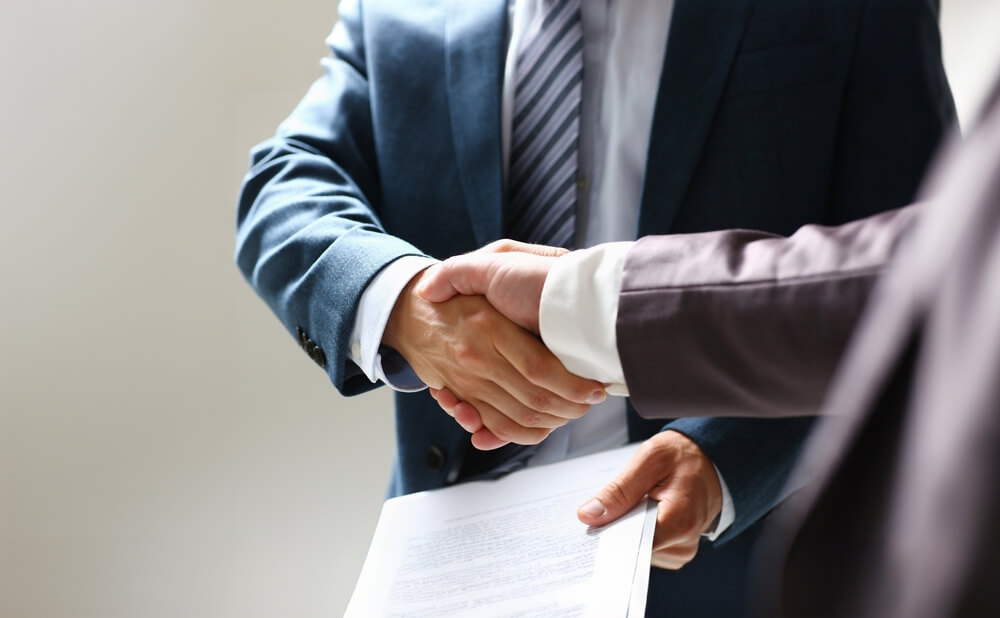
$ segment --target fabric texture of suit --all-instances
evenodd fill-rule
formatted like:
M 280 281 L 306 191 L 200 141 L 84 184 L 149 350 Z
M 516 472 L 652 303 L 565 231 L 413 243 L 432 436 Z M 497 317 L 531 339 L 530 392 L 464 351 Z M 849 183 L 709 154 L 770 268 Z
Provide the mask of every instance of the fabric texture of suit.
M 637 241 L 626 255 L 616 325 L 619 353 L 632 402 L 642 417 L 661 418 L 676 414 L 724 416 L 794 416 L 820 409 L 835 370 L 876 281 L 924 205 L 913 205 L 834 227 L 807 225 L 788 238 L 746 229 L 683 235 L 649 236 Z
M 253 286 L 344 395 L 358 394 L 374 387 L 348 357 L 348 341 L 361 294 L 374 276 L 391 261 L 408 254 L 448 258 L 505 236 L 500 134 L 500 97 L 506 45 L 506 3 L 502 0 L 359 0 L 340 4 L 340 19 L 329 40 L 334 56 L 324 62 L 325 72 L 273 138 L 255 148 L 238 207 L 237 263 Z M 808 222 L 837 224 L 910 202 L 929 157 L 954 113 L 940 58 L 936 4 L 922 0 L 833 0 L 805 3 L 788 0 L 676 0 L 660 85 L 653 121 L 637 236 L 746 227 L 784 234 Z M 716 463 L 732 492 L 737 518 L 722 540 L 737 536 L 784 498 L 784 480 L 811 425 L 810 419 L 684 419 L 666 425 L 691 436 Z M 481 456 L 468 446 L 468 437 L 427 393 L 396 394 L 397 451 L 391 495 L 429 489 L 460 480 Z M 629 436 L 636 441 L 664 428 L 662 421 L 648 422 L 629 411 Z M 703 545 L 699 557 L 676 577 L 696 577 L 698 565 L 727 550 Z M 709 599 L 686 610 L 713 612 Z M 721 582 L 720 589 L 737 591 L 742 584 Z
M 917 617 L 998 615 L 1000 602 L 995 576 L 1000 572 L 1000 540 L 995 523 L 1000 514 L 1000 275 L 1000 80 L 982 120 L 967 140 L 955 139 L 931 177 L 924 204 L 830 229 L 807 229 L 786 240 L 743 231 L 647 239 L 628 255 L 618 327 L 630 337 L 618 342 L 631 392 L 644 415 L 662 414 L 672 402 L 693 412 L 730 413 L 736 410 L 763 416 L 795 413 L 786 402 L 825 399 L 825 420 L 808 442 L 798 474 L 815 480 L 778 511 L 759 563 L 764 615 Z M 698 347 L 700 380 L 696 388 L 663 386 L 664 376 L 643 368 L 641 356 L 662 358 L 667 345 L 679 357 Z M 679 328 L 701 333 L 722 320 L 728 330 L 707 345 L 667 335 Z M 750 368 L 719 355 L 719 346 L 729 346 L 729 358 L 742 359 L 751 352 L 766 367 Z M 828 396 L 825 388 L 844 347 L 849 346 Z M 690 272 L 664 263 L 699 262 Z M 646 340 L 631 337 L 641 329 Z

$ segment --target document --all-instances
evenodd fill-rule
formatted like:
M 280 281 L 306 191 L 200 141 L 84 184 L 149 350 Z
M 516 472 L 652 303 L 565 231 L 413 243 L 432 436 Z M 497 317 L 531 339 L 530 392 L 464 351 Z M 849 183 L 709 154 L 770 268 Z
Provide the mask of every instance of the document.
M 497 480 L 478 481 L 391 499 L 384 504 L 372 542 L 345 617 L 351 618 L 384 617 L 434 617 L 465 616 L 546 618 L 640 616 L 644 613 L 656 512 L 655 502 L 647 501 L 616 522 L 600 528 L 590 528 L 577 520 L 576 509 L 619 473 L 637 446 L 631 446 L 519 471 Z

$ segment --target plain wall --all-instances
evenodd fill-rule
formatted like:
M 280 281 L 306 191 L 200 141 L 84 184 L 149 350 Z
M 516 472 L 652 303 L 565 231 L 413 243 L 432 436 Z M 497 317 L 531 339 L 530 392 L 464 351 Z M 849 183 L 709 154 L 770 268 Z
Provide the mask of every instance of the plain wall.
M 257 0 L 4 0 L 0 18 L 0 384 L 0 614 L 3 618 L 336 616 L 346 607 L 374 526 L 391 464 L 392 422 L 388 391 L 351 399 L 341 398 L 240 277 L 232 261 L 235 200 L 250 146 L 270 135 L 316 76 L 336 10 L 332 1 L 264 2 Z M 946 59 L 963 117 L 972 114 L 999 49 L 1000 1 L 945 0 Z

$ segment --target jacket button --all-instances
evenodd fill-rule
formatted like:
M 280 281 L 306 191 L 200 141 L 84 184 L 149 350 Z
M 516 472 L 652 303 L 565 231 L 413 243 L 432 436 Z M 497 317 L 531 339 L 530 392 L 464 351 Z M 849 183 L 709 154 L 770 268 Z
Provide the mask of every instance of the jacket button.
M 314 343 L 310 352 L 310 356 L 319 367 L 325 369 L 327 362 L 324 352 L 317 345 L 316 347 Z
M 299 345 L 304 348 L 305 348 L 308 338 L 306 334 L 300 326 L 296 326 L 296 333 Z
M 428 450 L 426 456 L 426 463 L 430 469 L 436 472 L 443 468 L 445 461 L 445 455 L 441 448 L 437 446 L 431 446 Z

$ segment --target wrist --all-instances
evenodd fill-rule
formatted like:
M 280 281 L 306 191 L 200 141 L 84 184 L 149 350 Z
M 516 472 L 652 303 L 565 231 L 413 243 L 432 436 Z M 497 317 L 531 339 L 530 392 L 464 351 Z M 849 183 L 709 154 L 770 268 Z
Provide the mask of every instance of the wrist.
M 414 304 L 423 301 L 415 292 L 416 286 L 422 276 L 423 270 L 412 277 L 399 294 L 387 320 L 382 339 L 382 344 L 392 348 L 409 361 L 407 353 L 407 339 L 405 335 L 408 325 L 413 320 L 414 310 Z

